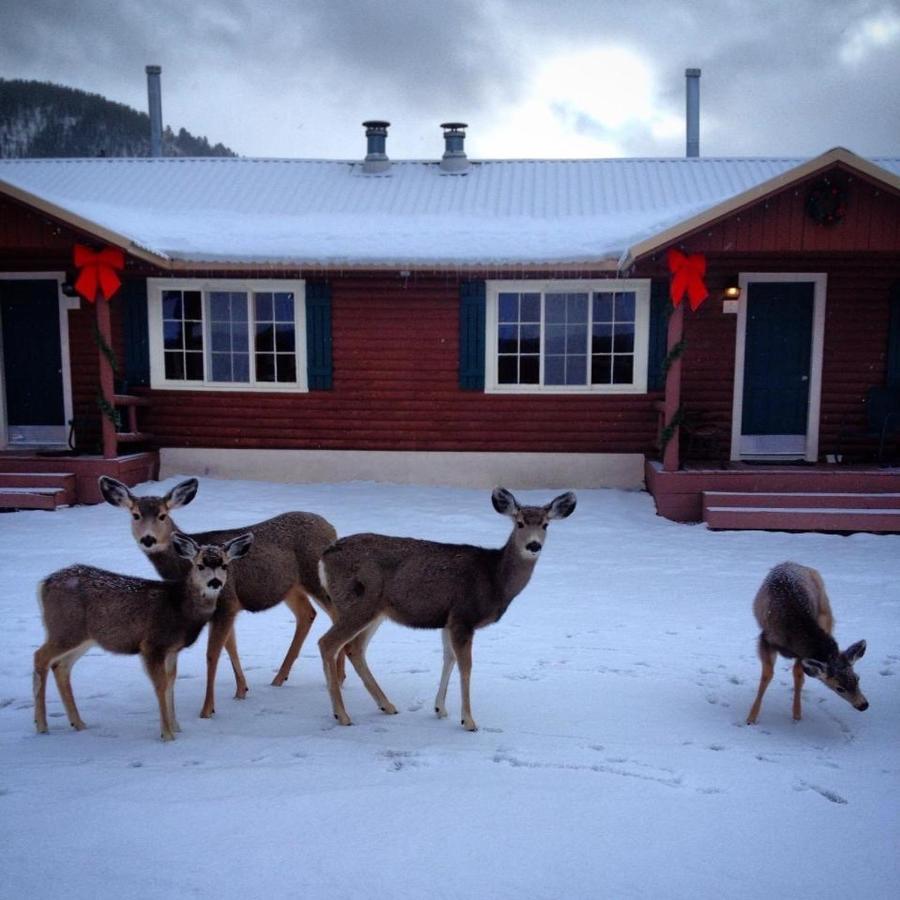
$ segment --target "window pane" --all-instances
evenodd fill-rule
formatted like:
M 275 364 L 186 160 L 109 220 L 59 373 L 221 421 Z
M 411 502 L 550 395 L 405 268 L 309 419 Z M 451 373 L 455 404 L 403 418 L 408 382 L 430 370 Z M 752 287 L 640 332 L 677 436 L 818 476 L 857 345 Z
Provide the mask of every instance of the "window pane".
M 579 356 L 570 356 L 566 358 L 566 384 L 571 385 L 586 385 L 586 354 Z
M 498 360 L 498 382 L 501 384 L 514 384 L 518 383 L 518 356 L 500 356 Z
M 256 330 L 255 348 L 257 352 L 274 352 L 274 330 L 272 324 L 264 323 L 257 323 Z
M 182 306 L 181 291 L 166 290 L 162 292 L 162 307 L 164 319 L 182 319 Z
M 520 362 L 520 384 L 539 384 L 539 355 L 522 355 Z
M 631 355 L 613 356 L 613 383 L 618 384 L 630 384 L 633 380 L 633 358 Z
M 198 291 L 186 291 L 183 293 L 184 313 L 184 318 L 199 321 L 202 317 L 201 293 Z
M 520 345 L 522 353 L 538 353 L 540 349 L 540 325 L 536 324 L 534 325 L 529 324 L 520 326 Z
M 293 293 L 279 292 L 274 294 L 274 303 L 275 305 L 274 314 L 275 321 L 294 323 L 294 297 Z
M 213 320 L 226 321 L 230 320 L 231 304 L 231 294 L 224 292 L 210 292 L 210 315 Z
M 540 322 L 541 318 L 541 306 L 539 293 L 529 293 L 521 295 L 521 301 L 520 310 L 522 322 Z
M 633 322 L 635 318 L 635 305 L 636 299 L 634 291 L 615 294 L 615 318 L 616 322 Z
M 574 322 L 587 322 L 587 294 L 578 294 L 570 294 L 567 306 L 567 319 L 570 324 Z
M 212 352 L 211 355 L 211 377 L 212 381 L 229 382 L 232 380 L 232 375 L 231 356 L 227 353 Z
M 634 325 L 622 325 L 617 323 L 613 343 L 613 350 L 617 353 L 633 353 L 634 349 Z
M 603 354 L 592 356 L 591 384 L 611 384 L 611 366 L 612 358 L 610 355 Z
M 184 356 L 182 352 L 164 352 L 165 372 L 165 378 L 171 380 L 184 380 Z
M 566 327 L 563 325 L 546 325 L 545 348 L 545 353 L 550 354 L 560 354 L 565 352 L 566 348 Z
M 560 355 L 545 356 L 544 379 L 545 385 L 560 385 L 565 384 L 565 357 Z
M 202 322 L 187 322 L 185 332 L 185 345 L 187 350 L 202 351 L 203 347 L 203 329 Z
M 179 349 L 183 349 L 183 325 L 179 322 L 164 322 L 163 328 L 164 334 L 164 349 L 168 350 Z
M 287 352 L 293 352 L 295 348 L 295 341 L 294 328 L 293 324 L 279 324 L 275 326 L 275 347 L 276 351 Z
M 262 382 L 271 382 L 275 381 L 275 377 L 274 354 L 258 354 L 256 356 L 256 373 L 257 381 Z
M 595 324 L 592 329 L 593 333 L 592 340 L 592 352 L 597 353 L 609 353 L 612 349 L 612 326 L 608 324 L 603 324 L 599 325 Z
M 249 353 L 235 353 L 232 357 L 232 373 L 233 371 L 232 381 L 240 383 L 246 383 L 250 381 L 249 362 L 250 364 Z
M 257 322 L 273 320 L 273 297 L 271 293 L 255 293 L 256 306 L 255 313 Z
M 518 322 L 518 294 L 512 293 L 502 293 L 499 295 L 498 308 L 498 322 Z
M 221 322 L 212 322 L 210 328 L 210 349 L 214 352 L 221 352 L 230 351 L 231 347 L 231 332 L 228 324 Z
M 613 318 L 613 295 L 610 293 L 595 293 L 593 299 L 593 320 L 595 323 L 600 322 L 610 322 Z
M 587 347 L 587 328 L 585 324 L 570 325 L 566 329 L 566 352 L 570 355 L 574 353 L 581 354 L 585 354 Z
M 202 353 L 192 352 L 185 353 L 186 373 L 186 379 L 203 381 L 203 357 Z
M 545 321 L 549 324 L 557 324 L 566 322 L 566 294 L 552 294 L 548 293 L 545 298 Z
M 518 353 L 518 329 L 516 325 L 512 324 L 499 324 L 498 345 L 498 353 Z
M 277 360 L 277 380 L 280 382 L 296 382 L 296 359 L 294 355 L 291 354 L 287 355 L 278 355 Z

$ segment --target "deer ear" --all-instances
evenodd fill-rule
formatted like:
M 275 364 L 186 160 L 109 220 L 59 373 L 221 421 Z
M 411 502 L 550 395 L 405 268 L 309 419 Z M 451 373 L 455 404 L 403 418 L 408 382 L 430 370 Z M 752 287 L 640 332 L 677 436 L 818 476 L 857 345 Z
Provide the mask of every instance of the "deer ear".
M 820 679 L 826 678 L 827 673 L 827 665 L 815 659 L 801 659 L 801 665 L 804 672 L 810 677 Z
M 223 549 L 230 560 L 235 560 L 244 557 L 249 551 L 254 540 L 254 536 L 252 532 L 248 532 L 229 541 L 224 545 Z
M 844 651 L 844 655 L 851 666 L 866 653 L 866 642 L 864 639 L 853 644 Z
M 546 507 L 548 518 L 553 519 L 566 518 L 573 512 L 576 506 L 576 495 L 572 492 L 568 492 L 557 497 Z
M 165 495 L 163 501 L 169 510 L 184 506 L 190 503 L 196 495 L 199 485 L 197 478 L 190 478 L 180 483 Z
M 98 480 L 99 489 L 104 499 L 111 505 L 130 509 L 135 501 L 135 499 L 126 485 L 108 476 L 101 476 Z
M 174 532 L 171 539 L 178 555 L 186 559 L 192 560 L 196 555 L 199 550 L 199 545 L 190 537 L 179 532 Z
M 492 503 L 496 511 L 502 515 L 515 516 L 519 508 L 517 501 L 511 492 L 501 487 L 496 487 L 492 494 Z

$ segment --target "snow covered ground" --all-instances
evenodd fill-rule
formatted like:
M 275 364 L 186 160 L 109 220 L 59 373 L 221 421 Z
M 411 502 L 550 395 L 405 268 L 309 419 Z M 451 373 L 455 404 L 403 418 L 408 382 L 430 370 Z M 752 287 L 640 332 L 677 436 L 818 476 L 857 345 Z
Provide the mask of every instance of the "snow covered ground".
M 92 650 L 74 668 L 73 685 L 88 731 L 71 732 L 52 680 L 48 688 L 50 735 L 36 735 L 32 722 L 31 653 L 44 639 L 33 590 L 42 576 L 75 560 L 148 577 L 153 571 L 132 542 L 125 513 L 105 506 L 0 515 L 0 843 L 2 896 L 12 898 L 183 897 L 256 898 L 624 898 L 897 897 L 900 869 L 900 540 L 898 536 L 718 533 L 657 519 L 648 494 L 581 490 L 571 518 L 554 523 L 533 580 L 499 623 L 475 635 L 472 710 L 482 730 L 468 734 L 458 724 L 458 680 L 451 681 L 448 720 L 434 717 L 433 700 L 441 668 L 440 634 L 383 625 L 369 647 L 370 666 L 401 714 L 389 718 L 377 710 L 353 672 L 348 670 L 344 699 L 356 725 L 340 728 L 331 717 L 316 644 L 326 625 L 321 614 L 285 687 L 268 685 L 292 637 L 293 619 L 285 607 L 237 620 L 238 644 L 251 689 L 246 701 L 234 701 L 227 658 L 219 665 L 217 716 L 201 721 L 205 635 L 180 657 L 177 699 L 183 732 L 172 745 L 159 742 L 156 700 L 138 659 Z M 370 484 L 290 485 L 202 480 L 197 499 L 176 516 L 183 530 L 247 524 L 291 508 L 320 512 L 343 534 L 366 530 L 500 546 L 509 522 L 493 512 L 488 492 Z M 790 720 L 790 663 L 780 659 L 757 728 L 743 725 L 759 676 L 751 600 L 768 567 L 786 558 L 820 568 L 831 596 L 840 646 L 866 637 L 869 651 L 856 667 L 871 708 L 861 714 L 817 683 L 806 684 L 803 722 Z M 520 500 L 545 503 L 558 491 L 516 493 Z M 136 493 L 160 493 L 179 479 L 137 487 Z

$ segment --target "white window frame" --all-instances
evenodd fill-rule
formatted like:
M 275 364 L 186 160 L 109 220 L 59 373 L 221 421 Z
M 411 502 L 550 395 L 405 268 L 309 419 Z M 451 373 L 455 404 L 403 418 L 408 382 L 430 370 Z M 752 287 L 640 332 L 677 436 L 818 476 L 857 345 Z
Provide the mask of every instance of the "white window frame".
M 487 281 L 486 286 L 485 387 L 485 393 L 511 394 L 643 394 L 647 392 L 649 327 L 650 321 L 650 279 L 528 279 L 511 281 Z M 589 297 L 595 292 L 626 292 L 635 292 L 635 335 L 633 380 L 632 384 L 588 384 L 584 385 L 498 384 L 498 354 L 497 347 L 499 296 L 500 292 L 586 292 Z M 544 353 L 545 329 L 542 321 L 539 360 L 541 382 L 544 376 Z M 588 348 L 588 364 L 591 352 Z
M 252 392 L 308 392 L 305 282 L 301 280 L 199 279 L 151 278 L 147 280 L 151 388 L 170 390 Z M 208 313 L 208 294 L 212 291 L 246 292 L 250 294 L 264 292 L 292 292 L 294 296 L 295 351 L 297 376 L 297 382 L 215 382 L 206 376 L 209 370 L 210 324 Z M 165 372 L 162 303 L 162 295 L 164 290 L 200 291 L 202 295 L 204 339 L 204 381 L 166 379 Z M 252 302 L 248 308 L 251 366 L 251 371 L 255 373 L 254 347 L 255 325 Z

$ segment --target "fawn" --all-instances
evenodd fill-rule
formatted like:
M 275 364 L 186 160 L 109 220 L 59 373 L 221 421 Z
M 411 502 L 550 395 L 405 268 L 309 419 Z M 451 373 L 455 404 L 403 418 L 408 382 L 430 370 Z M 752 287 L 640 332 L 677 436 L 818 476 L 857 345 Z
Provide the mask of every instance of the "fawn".
M 515 525 L 504 547 L 494 549 L 372 534 L 358 534 L 340 539 L 323 553 L 319 574 L 334 605 L 335 623 L 319 642 L 335 718 L 343 725 L 352 724 L 342 701 L 338 664 L 340 651 L 344 648 L 371 696 L 385 713 L 397 712 L 376 682 L 366 663 L 365 648 L 382 619 L 387 618 L 409 627 L 443 629 L 443 669 L 434 708 L 439 717 L 446 717 L 445 699 L 449 680 L 455 661 L 459 664 L 462 700 L 462 724 L 468 731 L 478 730 L 470 708 L 470 681 L 473 632 L 500 619 L 513 599 L 526 587 L 545 541 L 549 520 L 568 517 L 576 507 L 575 494 L 564 493 L 545 506 L 520 506 L 510 491 L 497 487 L 491 497 L 496 512 L 511 517 Z
M 764 694 L 773 676 L 776 653 L 793 660 L 793 719 L 801 720 L 801 691 L 805 674 L 812 678 L 817 678 L 860 711 L 866 710 L 869 704 L 859 689 L 859 679 L 853 669 L 853 664 L 865 654 L 866 642 L 861 639 L 842 652 L 831 635 L 834 620 L 822 577 L 816 570 L 793 562 L 785 562 L 775 566 L 768 574 L 754 599 L 753 612 L 762 630 L 757 643 L 762 670 L 758 692 L 747 718 L 747 725 L 757 722 Z
M 236 699 L 244 699 L 249 688 L 239 660 L 233 627 L 235 616 L 242 609 L 255 613 L 271 608 L 284 601 L 297 619 L 292 642 L 272 684 L 278 686 L 286 681 L 316 615 L 310 597 L 330 614 L 330 603 L 319 580 L 318 563 L 322 553 L 337 537 L 335 529 L 321 516 L 304 512 L 288 512 L 241 529 L 225 529 L 191 534 L 198 543 L 222 543 L 245 531 L 252 530 L 255 540 L 251 553 L 235 567 L 227 584 L 220 594 L 218 606 L 211 620 L 207 651 L 207 684 L 201 717 L 208 718 L 215 712 L 214 693 L 215 675 L 223 644 L 229 654 L 236 681 Z M 126 509 L 131 515 L 133 537 L 162 578 L 175 578 L 184 572 L 186 563 L 172 545 L 172 535 L 180 530 L 171 517 L 172 511 L 193 501 L 198 489 L 198 480 L 192 477 L 178 484 L 164 496 L 136 496 L 123 484 L 104 475 L 99 480 L 100 491 L 109 504 Z
M 165 741 L 174 740 L 174 733 L 181 730 L 175 717 L 174 694 L 178 651 L 192 645 L 214 612 L 221 592 L 228 579 L 228 565 L 246 555 L 253 541 L 253 533 L 240 535 L 221 545 L 199 545 L 186 535 L 174 533 L 171 538 L 173 549 L 188 567 L 177 580 L 155 581 L 117 574 L 86 565 L 73 565 L 53 573 L 39 584 L 38 595 L 48 640 L 34 653 L 34 695 L 36 728 L 40 734 L 48 731 L 45 700 L 48 668 L 52 668 L 70 723 L 78 731 L 86 727 L 78 712 L 70 683 L 71 666 L 95 643 L 116 654 L 140 654 L 155 690 L 160 708 L 161 737 Z

